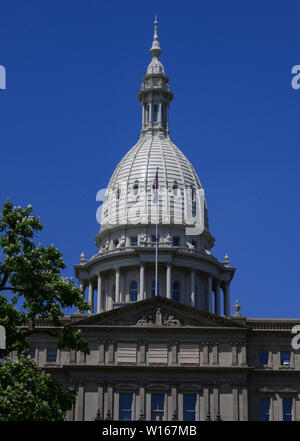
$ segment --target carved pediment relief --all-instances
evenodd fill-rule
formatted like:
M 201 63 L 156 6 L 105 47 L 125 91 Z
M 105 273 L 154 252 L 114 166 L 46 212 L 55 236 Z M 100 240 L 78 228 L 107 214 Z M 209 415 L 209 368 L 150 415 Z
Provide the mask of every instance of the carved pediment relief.
M 70 326 L 82 327 L 105 326 L 135 326 L 139 328 L 152 327 L 174 328 L 185 327 L 220 327 L 224 328 L 237 327 L 247 328 L 235 321 L 225 317 L 210 313 L 158 296 L 153 298 L 133 303 L 108 311 L 90 316 L 71 323 Z
M 169 312 L 162 311 L 160 307 L 157 307 L 156 310 L 147 314 L 143 314 L 143 316 L 136 321 L 135 325 L 140 326 L 182 326 L 182 325 L 181 321 L 172 314 L 168 313 Z

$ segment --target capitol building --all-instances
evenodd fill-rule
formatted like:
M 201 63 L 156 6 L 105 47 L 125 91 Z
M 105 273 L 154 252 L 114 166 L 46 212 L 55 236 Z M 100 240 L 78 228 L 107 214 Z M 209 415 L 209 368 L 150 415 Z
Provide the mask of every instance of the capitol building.
M 115 420 L 213 421 L 282 420 L 300 420 L 300 352 L 292 348 L 292 328 L 300 323 L 300 319 L 255 319 L 242 315 L 238 301 L 231 302 L 230 289 L 236 269 L 231 265 L 227 254 L 222 262 L 213 255 L 214 238 L 210 230 L 207 204 L 203 188 L 194 167 L 170 137 L 169 112 L 174 95 L 160 57 L 161 51 L 155 19 L 150 62 L 138 93 L 141 109 L 141 129 L 139 139 L 117 165 L 108 184 L 102 207 L 101 227 L 96 236 L 97 253 L 88 260 L 82 252 L 79 264 L 74 265 L 76 277 L 92 309 L 88 314 L 75 313 L 62 319 L 62 324 L 80 331 L 90 348 L 90 355 L 68 349 L 60 350 L 56 347 L 55 328 L 53 336 L 42 332 L 52 326 L 45 318 L 38 321 L 39 333 L 31 337 L 31 357 L 62 384 L 77 389 L 77 405 L 67 415 L 68 421 Z

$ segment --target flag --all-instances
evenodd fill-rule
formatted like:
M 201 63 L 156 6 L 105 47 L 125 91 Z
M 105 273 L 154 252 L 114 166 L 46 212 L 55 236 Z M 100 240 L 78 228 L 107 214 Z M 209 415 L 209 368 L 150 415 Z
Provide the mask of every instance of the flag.
M 153 203 L 157 203 L 158 201 L 158 167 L 156 173 L 153 183 Z

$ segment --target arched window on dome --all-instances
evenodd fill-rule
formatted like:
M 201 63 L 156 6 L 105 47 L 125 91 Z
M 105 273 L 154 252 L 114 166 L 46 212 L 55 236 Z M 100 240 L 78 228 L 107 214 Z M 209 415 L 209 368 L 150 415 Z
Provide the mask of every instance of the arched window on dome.
M 138 295 L 138 285 L 136 281 L 132 281 L 130 284 L 130 301 L 134 302 L 137 301 Z
M 196 215 L 196 192 L 195 188 L 192 187 L 192 193 L 191 197 L 192 201 L 192 217 L 195 217 Z
M 175 281 L 173 284 L 173 289 L 172 296 L 173 300 L 178 301 L 179 301 L 180 287 L 180 285 L 178 281 Z
M 155 297 L 155 280 L 152 281 L 151 296 L 154 297 Z M 159 280 L 157 283 L 157 295 L 159 295 Z
M 121 192 L 120 188 L 117 188 L 116 193 L 116 199 L 119 200 L 120 198 Z
M 175 198 L 178 194 L 178 184 L 176 180 L 173 182 L 172 193 L 173 191 L 173 196 L 175 196 Z
M 133 189 L 132 191 L 134 196 L 137 196 L 139 192 L 139 185 L 138 181 L 135 181 L 134 186 L 133 184 Z

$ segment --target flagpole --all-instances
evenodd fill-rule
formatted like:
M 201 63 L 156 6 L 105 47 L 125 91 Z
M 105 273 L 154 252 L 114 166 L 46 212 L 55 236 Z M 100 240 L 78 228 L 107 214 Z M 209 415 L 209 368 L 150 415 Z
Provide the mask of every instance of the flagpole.
M 155 260 L 155 296 L 157 296 L 158 292 L 158 222 L 159 204 L 158 186 L 157 184 L 157 189 L 156 208 L 156 241 Z M 157 175 L 158 173 L 158 167 L 157 169 Z

